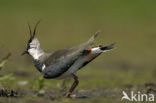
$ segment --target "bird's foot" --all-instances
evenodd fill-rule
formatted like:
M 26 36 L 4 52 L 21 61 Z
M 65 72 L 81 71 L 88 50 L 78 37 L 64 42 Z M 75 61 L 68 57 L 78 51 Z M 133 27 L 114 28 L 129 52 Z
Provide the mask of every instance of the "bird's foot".
M 67 98 L 71 98 L 71 92 L 67 92 L 65 96 Z

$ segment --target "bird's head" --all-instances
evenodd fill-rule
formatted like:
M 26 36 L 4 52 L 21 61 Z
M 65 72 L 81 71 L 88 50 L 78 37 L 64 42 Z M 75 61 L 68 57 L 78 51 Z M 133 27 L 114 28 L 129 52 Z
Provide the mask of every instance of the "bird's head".
M 40 22 L 41 21 L 38 21 L 35 26 L 34 31 L 33 29 L 33 34 L 31 29 L 29 24 L 30 23 L 28 23 L 30 34 L 30 38 L 26 46 L 26 49 L 21 55 L 27 54 L 32 55 L 34 55 L 34 52 L 35 54 L 40 47 L 40 44 L 37 38 L 35 37 L 36 33 L 36 29 L 38 25 Z

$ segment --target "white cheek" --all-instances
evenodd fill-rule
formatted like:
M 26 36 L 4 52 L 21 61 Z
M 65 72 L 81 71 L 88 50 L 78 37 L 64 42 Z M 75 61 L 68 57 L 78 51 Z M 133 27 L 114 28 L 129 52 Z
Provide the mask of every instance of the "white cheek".
M 29 49 L 28 51 L 31 56 L 35 59 L 39 59 L 40 56 L 44 54 L 42 51 L 42 53 L 37 49 L 31 48 L 33 49 Z
M 28 52 L 32 55 L 34 55 L 36 52 L 37 51 L 33 49 L 29 49 Z
M 35 59 L 38 59 L 39 58 L 38 51 L 34 49 L 29 49 L 28 51 L 31 56 Z

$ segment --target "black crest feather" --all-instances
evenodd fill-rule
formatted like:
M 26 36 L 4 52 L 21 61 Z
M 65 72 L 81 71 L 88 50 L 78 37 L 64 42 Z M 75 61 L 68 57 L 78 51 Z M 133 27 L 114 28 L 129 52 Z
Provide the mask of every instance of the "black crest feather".
M 30 43 L 32 41 L 36 34 L 36 31 L 37 27 L 41 20 L 39 20 L 36 24 L 34 28 L 33 34 L 29 23 L 28 21 L 28 25 L 30 34 L 30 40 L 27 42 Z

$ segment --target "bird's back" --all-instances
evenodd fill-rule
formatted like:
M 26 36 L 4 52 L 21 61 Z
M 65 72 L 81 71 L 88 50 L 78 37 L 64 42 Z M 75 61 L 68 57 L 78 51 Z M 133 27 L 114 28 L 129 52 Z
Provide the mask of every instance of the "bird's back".
M 92 44 L 93 44 L 94 38 L 99 34 L 97 33 L 91 37 L 88 41 L 78 46 L 66 49 L 58 50 L 54 52 L 48 57 L 44 60 L 44 63 L 46 67 L 43 72 L 44 72 L 44 73 L 47 79 L 48 78 L 53 78 L 59 76 L 68 70 L 74 63 L 79 57 L 83 55 L 85 50 Z

